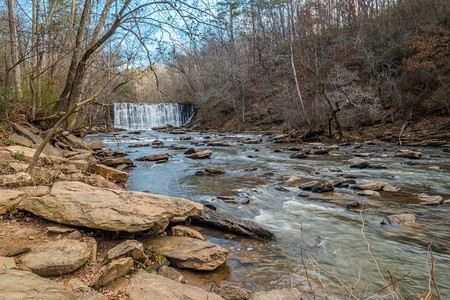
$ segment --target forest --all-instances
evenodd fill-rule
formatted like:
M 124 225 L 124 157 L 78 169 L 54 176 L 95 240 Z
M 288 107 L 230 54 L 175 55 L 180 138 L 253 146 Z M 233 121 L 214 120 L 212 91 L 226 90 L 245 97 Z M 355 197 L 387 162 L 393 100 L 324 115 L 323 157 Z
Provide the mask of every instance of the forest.
M 72 109 L 64 128 L 81 129 L 103 117 L 111 102 L 173 102 L 194 104 L 198 113 L 196 121 L 200 126 L 238 130 L 301 129 L 313 133 L 343 138 L 344 131 L 376 124 L 394 124 L 398 129 L 427 120 L 435 124 L 445 124 L 450 114 L 448 98 L 448 60 L 449 52 L 448 3 L 444 0 L 368 0 L 286 1 L 282 0 L 214 1 L 174 1 L 148 2 L 143 1 L 7 0 L 1 5 L 0 58 L 3 66 L 0 71 L 0 114 L 6 119 L 19 116 L 48 128 Z

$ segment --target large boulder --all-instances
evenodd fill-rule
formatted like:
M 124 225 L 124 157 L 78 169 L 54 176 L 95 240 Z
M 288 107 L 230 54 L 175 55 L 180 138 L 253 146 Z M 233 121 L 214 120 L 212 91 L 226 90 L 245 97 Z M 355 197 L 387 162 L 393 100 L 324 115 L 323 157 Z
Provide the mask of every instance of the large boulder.
M 124 186 L 129 177 L 128 173 L 112 168 L 102 164 L 96 164 L 94 168 L 96 174 L 98 174 L 102 176 L 109 181 L 113 182 L 119 185 Z
M 19 203 L 22 198 L 25 194 L 25 193 L 20 191 L 14 190 L 0 190 L 0 215 L 7 213 L 13 207 Z
M 0 299 L 17 300 L 27 299 L 56 300 L 74 300 L 79 298 L 76 294 L 63 285 L 37 275 L 27 271 L 23 271 L 8 269 L 0 269 Z
M 180 300 L 192 299 L 199 300 L 223 300 L 223 298 L 214 293 L 208 292 L 198 287 L 191 286 L 180 283 L 156 274 L 150 274 L 142 270 L 140 270 L 130 278 L 130 282 L 127 288 L 127 292 L 130 300 L 140 300 L 144 299 L 149 300 L 159 300 L 163 299 Z
M 200 216 L 193 217 L 193 221 L 203 224 L 207 225 L 221 229 L 225 231 L 253 237 L 259 237 L 267 239 L 272 239 L 275 235 L 253 221 L 247 220 L 242 219 L 226 213 L 221 213 L 213 210 L 209 208 L 205 207 L 204 213 Z
M 63 181 L 55 183 L 50 194 L 42 197 L 27 197 L 19 203 L 18 208 L 31 212 L 44 218 L 58 223 L 114 231 L 137 232 L 149 230 L 154 233 L 163 232 L 173 217 L 178 219 L 201 215 L 203 211 L 203 205 L 190 200 L 141 192 L 122 191 L 95 187 L 77 181 Z
M 22 259 L 23 267 L 32 271 L 32 272 L 41 276 L 56 276 L 70 273 L 76 270 L 86 263 L 90 257 L 91 253 L 86 243 L 71 239 L 64 239 L 47 243 L 35 248 Z
M 225 262 L 228 255 L 229 251 L 219 246 L 206 241 L 201 240 L 188 237 L 170 236 L 164 236 L 151 239 L 145 242 L 144 245 L 157 253 L 160 253 L 168 258 L 172 264 L 179 268 L 183 268 L 206 271 L 214 270 Z

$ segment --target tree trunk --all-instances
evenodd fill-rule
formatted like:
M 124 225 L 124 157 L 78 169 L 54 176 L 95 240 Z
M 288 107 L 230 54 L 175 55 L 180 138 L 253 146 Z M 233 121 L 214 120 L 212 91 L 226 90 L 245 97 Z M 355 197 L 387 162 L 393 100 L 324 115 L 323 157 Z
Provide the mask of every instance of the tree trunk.
M 19 100 L 23 98 L 21 85 L 22 84 L 21 77 L 21 72 L 19 60 L 19 52 L 17 36 L 17 27 L 15 13 L 15 0 L 7 0 L 8 10 L 8 15 L 10 34 L 10 40 L 11 54 L 13 77 L 13 83 L 16 93 L 16 95 Z

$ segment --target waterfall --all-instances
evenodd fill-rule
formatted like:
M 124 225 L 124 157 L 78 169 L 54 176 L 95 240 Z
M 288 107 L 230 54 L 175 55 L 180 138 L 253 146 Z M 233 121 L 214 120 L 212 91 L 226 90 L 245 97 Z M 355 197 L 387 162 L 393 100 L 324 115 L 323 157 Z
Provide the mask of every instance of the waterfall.
M 178 127 L 183 126 L 190 122 L 194 114 L 194 110 L 192 105 L 173 103 L 114 103 L 114 126 L 117 128 L 121 128 L 130 130 L 139 129 L 150 129 L 154 127 L 169 125 Z

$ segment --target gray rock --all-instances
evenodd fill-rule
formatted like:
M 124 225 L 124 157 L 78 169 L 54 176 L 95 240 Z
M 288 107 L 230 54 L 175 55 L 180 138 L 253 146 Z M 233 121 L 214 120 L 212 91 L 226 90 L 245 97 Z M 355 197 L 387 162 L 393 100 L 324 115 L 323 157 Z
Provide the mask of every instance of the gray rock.
M 177 300 L 185 300 L 189 299 L 202 300 L 222 300 L 223 298 L 213 293 L 204 290 L 200 288 L 179 283 L 156 274 L 150 274 L 140 269 L 138 272 L 131 277 L 130 282 L 126 290 L 130 300 L 160 300 L 164 299 Z
M 274 234 L 269 231 L 261 226 L 254 222 L 249 220 L 245 220 L 226 213 L 221 213 L 205 207 L 204 212 L 201 216 L 197 216 L 192 218 L 193 221 L 198 223 L 207 225 L 221 229 L 225 231 L 239 234 L 252 237 L 258 237 L 268 239 L 274 238 Z
M 158 270 L 158 274 L 166 278 L 173 280 L 177 282 L 181 282 L 185 281 L 184 275 L 179 272 L 174 268 L 170 267 L 166 265 L 162 265 Z
M 112 260 L 124 257 L 131 257 L 136 260 L 139 261 L 143 261 L 145 258 L 145 256 L 143 244 L 135 240 L 128 240 L 119 244 L 113 248 L 108 251 L 106 259 L 106 262 L 112 261 Z
M 203 211 L 203 205 L 185 199 L 139 192 L 133 192 L 94 187 L 80 182 L 72 181 L 64 181 L 55 183 L 50 194 L 42 197 L 27 197 L 20 202 L 18 208 L 29 211 L 46 219 L 57 223 L 113 231 L 137 232 L 149 230 L 155 233 L 163 232 L 173 217 L 187 217 L 200 215 Z
M 133 270 L 134 264 L 134 260 L 130 257 L 125 257 L 111 262 L 104 271 L 100 277 L 97 283 L 98 286 L 104 286 L 111 282 L 112 281 L 126 274 L 130 271 Z
M 56 276 L 70 273 L 76 270 L 86 263 L 90 256 L 90 252 L 86 243 L 74 240 L 64 239 L 39 246 L 33 249 L 29 254 L 25 255 L 22 261 L 24 268 L 29 269 L 33 272 L 41 276 Z
M 17 300 L 29 299 L 44 300 L 74 300 L 78 299 L 78 296 L 63 285 L 55 282 L 49 279 L 43 278 L 30 272 L 8 269 L 0 269 L 0 299 Z
M 151 239 L 145 243 L 145 247 L 150 249 L 167 257 L 171 263 L 179 268 L 183 268 L 207 271 L 214 270 L 225 262 L 228 255 L 229 251 L 219 246 L 206 241 L 201 240 L 188 237 L 168 236 L 164 236 Z
M 9 138 L 10 140 L 16 144 L 27 147 L 31 147 L 33 144 L 33 142 L 27 138 L 21 136 L 16 134 L 12 134 Z
M 310 149 L 306 150 L 302 150 L 295 153 L 291 155 L 290 154 L 290 158 L 306 158 L 307 156 L 311 151 Z
M 318 181 L 311 181 L 304 183 L 300 185 L 300 188 L 304 190 L 311 190 L 312 188 L 320 186 L 322 183 Z

